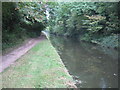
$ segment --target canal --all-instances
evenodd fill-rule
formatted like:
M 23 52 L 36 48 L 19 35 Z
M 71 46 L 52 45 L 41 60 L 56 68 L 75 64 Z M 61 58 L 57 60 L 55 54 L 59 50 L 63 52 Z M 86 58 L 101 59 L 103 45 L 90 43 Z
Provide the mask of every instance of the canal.
M 63 62 L 71 75 L 76 83 L 76 86 L 79 88 L 117 88 L 118 86 L 118 51 L 113 49 L 107 48 L 97 45 L 86 42 L 83 42 L 78 40 L 74 38 L 67 38 L 59 36 L 55 36 L 51 35 L 50 38 L 50 40 L 52 44 L 55 48 L 60 56 Z

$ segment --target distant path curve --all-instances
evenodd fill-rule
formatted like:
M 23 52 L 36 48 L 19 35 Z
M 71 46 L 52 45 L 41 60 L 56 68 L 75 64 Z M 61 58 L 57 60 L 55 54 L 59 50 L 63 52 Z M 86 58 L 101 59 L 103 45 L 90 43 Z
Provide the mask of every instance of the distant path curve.
M 46 37 L 42 35 L 43 36 L 39 36 L 41 37 L 31 39 L 26 43 L 22 45 L 18 48 L 14 50 L 9 53 L 2 56 L 2 65 L 0 67 L 0 74 L 2 72 L 8 67 L 12 64 L 23 55 L 28 51 L 34 46 L 42 40 L 46 39 Z

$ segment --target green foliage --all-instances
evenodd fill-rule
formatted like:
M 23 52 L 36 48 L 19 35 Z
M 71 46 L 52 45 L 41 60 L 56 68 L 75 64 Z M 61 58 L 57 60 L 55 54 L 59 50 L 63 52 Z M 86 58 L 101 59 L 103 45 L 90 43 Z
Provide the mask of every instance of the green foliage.
M 40 36 L 41 30 L 43 30 L 45 27 L 46 21 L 45 8 L 44 3 L 40 2 L 41 3 L 33 2 L 3 2 L 2 5 L 2 18 L 3 24 L 2 37 L 3 41 L 2 39 L 3 47 L 1 48 L 5 49 L 13 46 L 19 43 L 25 39 L 26 38 L 31 37 L 35 37 Z
M 29 21 L 33 22 L 31 23 L 37 22 L 39 22 L 46 23 L 44 22 L 46 19 L 45 15 L 46 16 L 45 12 L 46 8 L 45 10 L 45 5 L 41 2 L 37 3 L 39 2 L 26 2 L 22 3 L 24 2 L 20 2 L 16 5 L 18 5 L 17 9 L 18 8 L 20 13 L 22 13 L 22 19 Z
M 102 2 L 66 2 L 55 2 L 57 3 L 48 4 L 50 9 L 51 7 L 53 8 L 49 10 L 50 14 L 49 26 L 50 32 L 55 34 L 58 35 L 62 35 L 66 36 L 75 37 L 75 36 L 80 37 L 80 40 L 83 40 L 91 42 L 93 41 L 95 42 L 99 41 L 100 38 L 104 38 L 105 36 L 109 36 L 113 34 L 117 34 L 120 33 L 120 24 L 119 26 L 120 21 L 120 17 L 118 11 L 120 11 L 120 3 L 116 2 L 108 2 L 110 3 Z
M 8 30 L 8 29 L 11 30 L 13 29 L 13 24 L 15 24 L 19 22 L 20 21 L 19 17 L 20 18 L 19 14 L 17 10 L 15 10 L 16 6 L 16 3 L 8 2 L 3 2 L 2 5 L 2 20 L 3 26 L 2 24 L 3 28 L 3 29 Z
M 54 10 L 53 8 L 50 12 L 51 13 L 50 20 L 50 26 L 56 25 L 55 26 L 56 28 L 56 26 L 58 27 L 59 26 L 64 28 L 64 30 L 59 30 L 62 28 L 58 29 L 60 28 L 56 29 L 55 27 L 56 30 L 55 31 L 53 27 L 50 31 L 52 32 L 56 32 L 54 33 L 59 32 L 56 34 L 63 33 L 65 34 L 63 35 L 72 36 L 76 35 L 80 33 L 81 33 L 80 30 L 81 29 L 82 29 L 83 24 L 83 20 L 85 20 L 88 18 L 84 16 L 85 14 L 92 15 L 90 14 L 95 14 L 94 11 L 96 8 L 94 5 L 93 7 L 94 3 L 77 2 L 70 3 L 70 2 L 65 3 L 61 2 L 62 3 L 57 3 L 57 7 L 56 4 L 53 4 L 52 7 L 54 6 Z
M 107 48 L 108 47 L 118 48 L 119 43 L 118 45 L 118 35 L 114 34 L 112 34 L 112 35 L 104 37 L 103 39 L 102 37 L 100 44 L 104 46 L 104 44 Z

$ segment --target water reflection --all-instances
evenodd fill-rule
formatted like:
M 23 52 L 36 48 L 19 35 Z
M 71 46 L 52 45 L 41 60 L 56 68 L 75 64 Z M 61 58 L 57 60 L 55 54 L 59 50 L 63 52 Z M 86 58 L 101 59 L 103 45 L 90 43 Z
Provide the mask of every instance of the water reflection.
M 118 86 L 118 52 L 114 50 L 101 47 L 100 46 L 89 43 L 84 42 L 80 42 L 76 39 L 72 38 L 66 38 L 57 36 L 50 36 L 50 38 L 51 42 L 58 52 L 66 67 L 69 71 L 70 73 L 73 77 L 75 81 L 77 86 L 81 88 L 117 88 Z

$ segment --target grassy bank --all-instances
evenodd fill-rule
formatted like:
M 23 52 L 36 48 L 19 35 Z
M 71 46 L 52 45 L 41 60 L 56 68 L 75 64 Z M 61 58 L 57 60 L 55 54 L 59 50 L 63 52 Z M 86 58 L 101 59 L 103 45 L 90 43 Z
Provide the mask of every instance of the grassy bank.
M 6 88 L 40 88 L 61 88 L 72 87 L 74 86 L 73 83 L 72 77 L 69 75 L 64 65 L 60 59 L 60 58 L 56 51 L 48 40 L 45 39 L 39 43 L 34 47 L 26 54 L 18 60 L 12 65 L 2 73 L 1 74 L 3 78 L 2 79 L 3 83 L 3 87 Z

